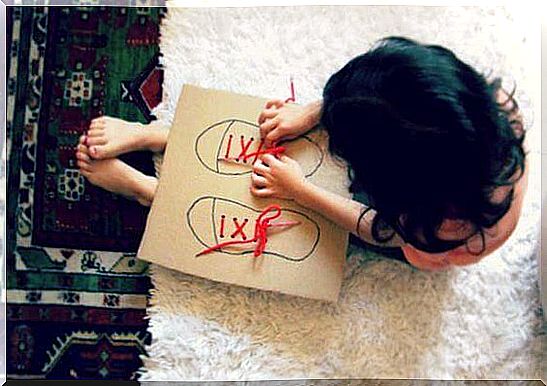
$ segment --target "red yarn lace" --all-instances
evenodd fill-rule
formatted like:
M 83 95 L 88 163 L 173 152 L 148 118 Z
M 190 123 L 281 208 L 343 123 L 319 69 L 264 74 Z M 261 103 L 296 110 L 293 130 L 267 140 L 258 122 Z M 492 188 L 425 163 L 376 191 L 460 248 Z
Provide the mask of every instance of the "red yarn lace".
M 263 144 L 262 140 L 258 150 L 255 152 L 248 154 L 243 155 L 243 160 L 245 160 L 245 162 L 248 158 L 255 157 L 252 164 L 254 164 L 260 155 L 267 154 L 278 155 L 282 153 L 286 150 L 286 148 L 282 146 L 278 146 L 265 149 L 262 149 Z
M 264 142 L 262 139 L 257 150 L 257 151 L 247 154 L 247 148 L 244 148 L 240 154 L 236 157 L 228 157 L 228 150 L 224 158 L 219 158 L 219 160 L 224 161 L 239 161 L 241 160 L 245 162 L 250 158 L 254 157 L 252 164 L 254 164 L 258 159 L 260 155 L 267 154 L 278 155 L 284 152 L 287 149 L 283 146 L 277 146 L 269 148 L 263 149 Z M 230 142 L 227 144 L 230 145 Z
M 264 209 L 258 217 L 255 224 L 255 229 L 254 236 L 252 239 L 240 241 L 227 241 L 208 248 L 197 254 L 196 257 L 221 249 L 228 246 L 246 244 L 256 242 L 256 246 L 254 250 L 254 257 L 260 256 L 265 250 L 268 238 L 267 237 L 267 232 L 270 227 L 276 227 L 297 225 L 301 222 L 293 221 L 271 223 L 271 221 L 281 216 L 281 208 L 279 205 L 273 204 Z M 268 216 L 269 212 L 273 212 L 272 214 Z
M 290 85 L 291 97 L 287 98 L 285 101 L 285 103 L 290 102 L 295 102 L 295 93 L 294 84 L 292 76 L 291 75 L 290 81 Z

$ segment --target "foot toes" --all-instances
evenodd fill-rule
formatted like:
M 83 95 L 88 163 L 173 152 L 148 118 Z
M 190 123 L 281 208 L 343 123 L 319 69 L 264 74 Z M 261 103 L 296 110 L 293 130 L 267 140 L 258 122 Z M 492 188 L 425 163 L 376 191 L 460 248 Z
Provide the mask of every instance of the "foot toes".
M 78 151 L 76 154 L 76 158 L 79 160 L 86 162 L 88 162 L 88 163 L 92 161 L 88 154 L 83 152 Z
M 106 138 L 105 138 L 101 136 L 97 137 L 89 137 L 87 140 L 87 141 L 86 145 L 90 146 L 99 145 L 105 145 L 107 142 Z
M 94 122 L 90 124 L 89 128 L 92 129 L 103 129 L 105 125 L 105 123 L 101 121 L 97 122 Z
M 104 119 L 102 119 L 97 121 L 93 121 L 89 124 L 89 128 L 92 129 L 100 129 L 104 128 L 104 127 L 106 123 Z
M 101 116 L 97 117 L 91 120 L 91 124 L 102 123 L 106 122 L 105 121 L 105 116 Z
M 91 146 L 89 149 L 89 153 L 93 159 L 100 159 L 105 158 L 106 154 L 104 149 L 103 146 Z
M 88 131 L 88 137 L 92 137 L 103 136 L 104 134 L 104 130 L 102 127 L 100 128 L 95 127 L 97 128 L 93 128 Z
M 89 151 L 87 146 L 83 144 L 79 144 L 76 149 L 77 149 L 77 152 L 83 153 L 88 155 Z
M 82 160 L 78 160 L 77 163 L 77 164 L 81 171 L 83 175 L 84 173 L 82 172 L 88 172 L 91 170 L 91 166 L 90 163 L 86 162 Z

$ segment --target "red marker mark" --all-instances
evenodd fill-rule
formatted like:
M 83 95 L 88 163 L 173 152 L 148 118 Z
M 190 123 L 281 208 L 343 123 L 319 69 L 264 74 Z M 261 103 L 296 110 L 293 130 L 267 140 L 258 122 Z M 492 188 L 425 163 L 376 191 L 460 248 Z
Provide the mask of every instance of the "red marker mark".
M 281 216 L 281 207 L 275 204 L 269 206 L 263 210 L 257 219 L 255 225 L 254 236 L 252 239 L 241 241 L 230 241 L 217 244 L 202 251 L 195 256 L 199 256 L 210 253 L 228 246 L 245 244 L 255 242 L 257 243 L 253 253 L 254 257 L 260 256 L 265 250 L 267 242 L 267 231 L 270 227 L 291 226 L 300 224 L 300 222 L 292 221 L 273 223 L 271 221 Z
M 243 230 L 244 230 L 244 228 L 248 222 L 248 219 L 244 219 L 243 223 L 241 224 L 239 224 L 237 218 L 233 218 L 234 225 L 236 229 L 231 235 L 232 236 L 229 237 L 234 238 L 238 235 L 241 234 L 242 239 L 246 241 L 247 237 Z
M 230 133 L 228 142 L 227 147 L 227 149 L 225 155 L 226 160 L 229 156 L 230 151 L 233 137 L 232 133 L 231 135 Z
M 255 139 L 251 137 L 247 143 L 245 143 L 244 136 L 242 135 L 240 139 L 241 145 L 241 151 L 236 160 L 240 160 L 241 158 L 245 163 L 247 158 L 247 153 L 251 145 L 254 140 Z
M 220 237 L 223 238 L 226 236 L 224 234 L 225 220 L 226 215 L 222 215 L 221 217 L 220 232 Z

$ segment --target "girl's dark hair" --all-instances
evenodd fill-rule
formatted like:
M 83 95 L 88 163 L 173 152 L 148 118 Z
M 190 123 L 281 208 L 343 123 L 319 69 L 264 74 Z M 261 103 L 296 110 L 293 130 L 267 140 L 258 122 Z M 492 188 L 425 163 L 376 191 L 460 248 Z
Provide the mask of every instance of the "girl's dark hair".
M 484 230 L 492 226 L 506 214 L 513 199 L 514 174 L 519 171 L 518 179 L 524 174 L 525 156 L 523 148 L 524 132 L 516 134 L 507 111 L 496 100 L 496 93 L 501 87 L 500 81 L 489 82 L 472 68 L 457 58 L 450 50 L 434 45 L 423 45 L 407 38 L 392 37 L 381 40 L 369 51 L 353 59 L 329 79 L 324 89 L 321 123 L 329 133 L 329 148 L 333 154 L 347 161 L 350 169 L 351 192 L 364 192 L 370 199 L 370 206 L 377 211 L 373 224 L 372 234 L 379 243 L 389 240 L 396 232 L 407 242 L 421 250 L 433 253 L 446 251 L 466 243 L 471 235 L 460 240 L 444 240 L 437 237 L 437 232 L 446 218 L 463 220 L 472 226 L 473 232 L 482 236 L 484 250 Z M 492 192 L 500 186 L 511 186 L 510 193 L 500 202 L 492 202 Z

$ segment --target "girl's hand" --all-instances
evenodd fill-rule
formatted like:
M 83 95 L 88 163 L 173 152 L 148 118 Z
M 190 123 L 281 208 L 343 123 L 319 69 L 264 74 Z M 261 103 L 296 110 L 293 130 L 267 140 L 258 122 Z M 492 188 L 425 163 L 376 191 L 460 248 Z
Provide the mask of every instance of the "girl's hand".
M 253 172 L 251 176 L 252 185 L 250 189 L 252 194 L 258 197 L 265 198 L 273 197 L 285 199 L 297 199 L 298 194 L 302 192 L 306 182 L 304 174 L 299 164 L 294 160 L 282 154 L 279 159 L 271 154 L 265 154 L 260 157 L 260 161 L 257 161 L 253 167 Z
M 319 116 L 321 107 L 321 103 L 313 103 L 306 106 L 302 106 L 292 103 L 286 103 L 280 100 L 271 100 L 266 103 L 265 108 L 260 115 L 258 119 L 261 137 L 265 140 L 265 145 L 269 147 L 275 143 L 282 140 L 292 139 L 305 133 L 319 123 Z

